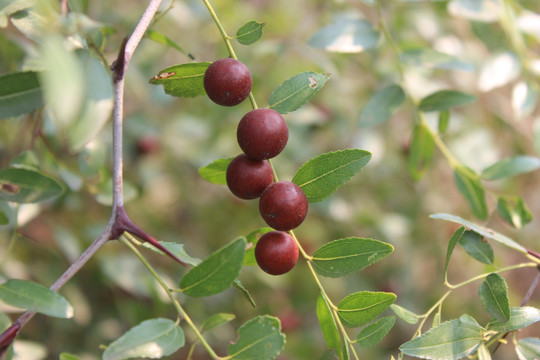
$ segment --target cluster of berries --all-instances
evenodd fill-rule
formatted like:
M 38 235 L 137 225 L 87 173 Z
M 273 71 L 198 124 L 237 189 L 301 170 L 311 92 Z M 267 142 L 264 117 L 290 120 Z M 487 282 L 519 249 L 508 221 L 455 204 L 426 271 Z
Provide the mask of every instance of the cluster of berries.
M 288 232 L 297 227 L 304 221 L 308 210 L 308 200 L 300 187 L 291 181 L 274 181 L 274 171 L 268 160 L 278 155 L 286 146 L 289 134 L 287 124 L 281 115 L 273 109 L 262 108 L 250 111 L 243 116 L 238 125 L 237 132 L 237 141 L 243 153 L 235 157 L 228 166 L 226 173 L 227 186 L 234 195 L 242 199 L 259 199 L 259 208 L 260 214 L 267 224 L 275 230 L 262 235 L 255 248 L 255 258 L 262 270 L 273 275 L 283 274 L 291 270 L 296 264 L 299 254 L 297 243 Z M 249 96 L 252 86 L 252 77 L 248 68 L 240 61 L 230 58 L 223 58 L 212 63 L 206 71 L 204 78 L 204 87 L 209 98 L 214 102 L 223 106 L 234 106 L 239 104 Z

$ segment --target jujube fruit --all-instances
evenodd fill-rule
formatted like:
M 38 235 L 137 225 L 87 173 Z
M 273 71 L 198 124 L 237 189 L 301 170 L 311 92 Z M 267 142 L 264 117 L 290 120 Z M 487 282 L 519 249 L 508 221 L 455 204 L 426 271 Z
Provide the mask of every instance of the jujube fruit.
M 308 208 L 308 200 L 301 188 L 293 182 L 287 181 L 279 181 L 271 184 L 265 189 L 261 195 L 259 202 L 259 210 L 262 217 L 269 226 L 277 230 L 288 231 L 298 227 L 304 220 L 307 214 Z
M 253 110 L 245 114 L 240 121 L 237 128 L 237 140 L 239 145 L 245 154 L 254 159 L 260 160 L 273 158 L 279 154 L 285 147 L 287 143 L 289 134 L 287 124 L 281 115 L 276 110 L 265 108 Z
M 298 247 L 294 239 L 287 233 L 280 231 L 271 231 L 261 236 L 255 247 L 255 258 L 260 268 L 269 274 L 274 275 L 280 275 L 288 272 L 294 267 L 298 259 L 299 253 Z
M 252 84 L 252 77 L 250 72 L 246 65 L 236 59 L 230 58 L 222 58 L 212 63 L 205 72 L 203 82 L 204 88 L 209 98 L 214 102 L 223 106 L 234 106 L 239 104 L 245 100 L 251 92 Z
M 236 196 L 242 199 L 253 199 L 259 197 L 264 190 L 274 181 L 274 176 L 272 166 L 265 160 L 253 160 L 244 154 L 240 154 L 231 161 L 226 171 L 226 179 L 227 185 L 232 193 Z

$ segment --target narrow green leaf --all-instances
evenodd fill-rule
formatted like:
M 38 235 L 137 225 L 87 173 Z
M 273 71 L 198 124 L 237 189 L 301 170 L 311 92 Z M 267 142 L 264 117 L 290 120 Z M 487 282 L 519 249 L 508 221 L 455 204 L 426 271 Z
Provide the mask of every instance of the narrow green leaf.
M 481 262 L 489 265 L 493 264 L 494 256 L 492 248 L 490 244 L 486 241 L 485 241 L 481 235 L 471 230 L 467 230 L 459 240 L 459 244 L 463 247 L 468 254 L 477 260 Z
M 80 360 L 80 356 L 79 358 L 77 355 L 65 352 L 60 354 L 59 360 Z
M 391 84 L 377 91 L 363 108 L 360 113 L 358 121 L 360 126 L 374 126 L 382 123 L 395 113 L 405 100 L 405 94 L 400 86 L 395 84 Z
M 39 171 L 40 166 L 39 165 L 39 161 L 35 153 L 31 150 L 27 150 L 22 152 L 12 159 L 9 164 L 10 167 L 19 168 L 24 168 L 30 170 Z
M 285 336 L 281 331 L 281 324 L 278 318 L 267 316 L 259 316 L 250 320 L 240 327 L 238 331 L 238 340 L 233 344 L 229 345 L 228 352 L 231 360 L 272 360 L 276 358 L 283 348 L 285 344 Z
M 166 242 L 158 241 L 162 246 L 176 256 L 185 263 L 192 266 L 196 266 L 201 263 L 200 259 L 192 257 L 188 255 L 184 248 L 184 245 L 182 244 L 171 242 Z M 143 243 L 142 246 L 152 251 L 160 254 L 165 255 L 162 251 L 156 248 L 152 245 L 148 243 Z
M 148 82 L 152 84 L 157 85 L 163 85 L 165 93 L 173 96 L 182 97 L 194 97 L 206 94 L 204 88 L 203 81 L 206 70 L 210 64 L 209 62 L 196 62 L 170 66 L 162 70 Z
M 477 351 L 478 359 L 479 360 L 492 360 L 491 354 L 485 343 L 482 343 L 478 349 Z
M 475 216 L 484 221 L 488 215 L 488 211 L 484 192 L 484 188 L 478 176 L 471 170 L 462 166 L 455 167 L 454 178 L 458 189 L 467 200 Z
M 362 291 L 346 296 L 338 305 L 338 314 L 345 325 L 349 327 L 360 327 L 370 322 L 374 319 L 390 306 L 396 300 L 396 295 L 392 293 Z
M 171 355 L 179 349 L 184 346 L 185 340 L 184 334 L 182 328 L 169 319 L 158 318 L 156 319 L 147 320 L 132 328 L 108 346 L 103 355 L 103 360 L 120 360 L 145 357 L 155 359 Z
M 233 283 L 233 286 L 240 291 L 245 298 L 249 301 L 253 308 L 255 308 L 257 307 L 255 302 L 253 298 L 249 292 L 242 284 L 237 278 Z
M 242 265 L 246 243 L 245 239 L 240 238 L 216 251 L 198 265 L 190 270 L 182 279 L 179 286 L 183 293 L 190 296 L 198 297 L 214 295 L 221 292 L 230 287 L 238 275 Z
M 497 203 L 497 209 L 502 218 L 510 224 L 516 228 L 519 229 L 533 220 L 533 216 L 531 211 L 527 207 L 522 198 L 518 197 L 499 197 Z
M 419 321 L 420 317 L 420 316 L 411 311 L 400 306 L 395 304 L 391 304 L 390 307 L 395 314 L 401 319 L 410 324 L 415 324 Z
M 508 295 L 508 288 L 504 279 L 499 274 L 493 273 L 486 277 L 486 278 L 479 288 L 479 294 L 482 305 L 491 316 L 502 322 L 507 322 L 510 318 L 510 309 Z
M 362 331 L 358 334 L 355 343 L 361 346 L 368 347 L 375 345 L 380 342 L 392 328 L 395 322 L 395 316 L 387 316 L 389 317 L 384 317 L 378 320 L 372 324 L 361 330 Z
M 168 46 L 177 50 L 183 54 L 189 57 L 192 57 L 187 52 L 172 40 L 168 37 L 154 30 L 147 30 L 146 34 L 145 35 L 150 39 L 158 43 Z
M 308 72 L 303 72 L 287 80 L 271 93 L 269 100 L 269 107 L 283 114 L 296 110 L 309 101 L 324 85 L 329 78 L 331 74 Z
M 532 156 L 517 156 L 500 160 L 482 171 L 481 177 L 487 180 L 496 180 L 508 178 L 518 175 L 534 171 L 540 168 L 540 158 Z
M 254 43 L 259 40 L 262 36 L 262 30 L 265 24 L 263 23 L 259 23 L 256 21 L 250 21 L 239 28 L 236 34 L 236 39 L 240 44 L 245 45 L 249 45 Z
M 315 202 L 320 201 L 329 196 L 353 176 L 359 172 L 371 159 L 371 153 L 367 151 L 356 149 L 347 149 L 339 151 L 326 153 L 318 156 L 308 161 L 300 167 L 292 179 L 303 191 L 310 202 Z
M 460 359 L 472 353 L 482 342 L 483 328 L 467 323 L 465 323 L 457 319 L 445 322 L 436 327 L 431 329 L 422 335 L 401 345 L 399 349 L 405 354 L 411 356 L 429 359 Z
M 437 111 L 443 111 L 448 110 L 452 108 L 457 107 L 477 101 L 477 97 L 472 95 L 457 91 L 451 90 L 442 90 L 431 94 L 422 99 L 419 104 L 419 110 L 426 112 Z
M 31 112 L 43 106 L 43 96 L 38 77 L 37 72 L 15 72 L 6 74 L 0 75 L 0 82 L 2 85 L 0 88 L 0 119 L 3 119 L 20 115 Z
M 0 300 L 9 305 L 19 308 L 41 313 L 50 316 L 60 318 L 69 318 L 73 317 L 73 307 L 68 303 L 66 299 L 57 293 L 42 285 L 28 281 L 11 279 L 0 286 Z
M 436 312 L 434 316 L 432 322 L 432 326 L 430 327 L 435 327 L 439 325 L 440 325 L 441 321 L 441 314 L 440 312 Z
M 1 210 L 0 211 L 0 226 L 6 225 L 9 224 L 9 219 L 7 215 Z
M 460 228 L 456 230 L 450 239 L 448 245 L 445 263 L 444 273 L 445 281 L 447 278 L 447 273 L 451 257 L 456 245 L 461 238 L 465 231 L 465 227 L 460 227 Z
M 338 15 L 332 23 L 316 32 L 308 41 L 308 45 L 323 49 L 330 52 L 347 53 L 358 53 L 368 49 L 374 48 L 378 44 L 379 34 L 370 22 L 355 15 L 348 13 Z
M 400 54 L 400 60 L 407 65 L 438 69 L 440 69 L 470 71 L 474 71 L 474 65 L 450 55 L 436 51 L 430 48 L 420 48 L 416 49 L 406 50 Z
M 218 159 L 207 165 L 199 169 L 199 174 L 202 178 L 211 183 L 219 185 L 226 185 L 226 171 L 229 164 L 233 158 L 229 158 L 225 159 Z
M 444 220 L 460 224 L 467 227 L 477 233 L 487 238 L 492 239 L 518 251 L 526 255 L 528 250 L 510 238 L 489 228 L 486 228 L 451 214 L 440 213 L 430 215 L 430 218 Z
M 321 275 L 329 277 L 340 277 L 348 275 L 361 270 L 381 260 L 393 252 L 393 246 L 389 244 L 376 240 L 363 238 L 350 237 L 332 241 L 324 245 L 313 254 L 313 264 L 316 271 Z
M 503 333 L 520 329 L 528 326 L 539 321 L 540 321 L 540 310 L 536 308 L 532 307 L 514 307 L 510 309 L 510 321 L 502 322 L 494 318 L 492 318 L 487 327 L 488 330 L 490 330 Z
M 21 168 L 9 168 L 0 170 L 0 197 L 8 201 L 20 203 L 32 203 L 39 202 L 51 199 L 61 194 L 64 189 L 56 180 L 39 172 Z
M 235 315 L 234 314 L 224 313 L 219 313 L 211 316 L 204 321 L 201 327 L 201 333 L 215 328 L 225 324 L 235 319 Z
M 441 135 L 442 134 L 447 130 L 449 124 L 450 116 L 450 111 L 448 110 L 444 110 L 439 113 L 438 124 L 438 131 Z
M 416 180 L 422 179 L 431 161 L 433 154 L 435 144 L 431 133 L 425 124 L 421 123 L 415 125 L 410 145 L 410 149 L 408 163 L 409 170 L 412 176 Z
M 329 307 L 321 293 L 317 299 L 316 312 L 321 330 L 326 343 L 329 350 L 335 350 L 339 358 L 342 358 L 342 347 L 341 340 L 336 324 L 335 320 Z
M 517 343 L 516 348 L 516 352 L 520 360 L 536 360 L 540 359 L 540 338 L 526 338 L 520 339 Z

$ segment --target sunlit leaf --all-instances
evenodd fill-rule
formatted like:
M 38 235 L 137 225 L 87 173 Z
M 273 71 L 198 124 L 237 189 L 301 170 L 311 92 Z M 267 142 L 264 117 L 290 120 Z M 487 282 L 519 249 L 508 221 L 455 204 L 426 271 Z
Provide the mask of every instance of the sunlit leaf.
M 540 359 L 540 338 L 525 338 L 519 340 L 516 345 L 515 349 L 518 356 L 520 360 L 536 360 Z
M 457 107 L 476 101 L 478 97 L 458 91 L 452 90 L 442 90 L 431 94 L 427 96 L 421 100 L 418 106 L 420 110 L 425 112 L 436 111 L 442 111 Z
M 438 122 L 438 132 L 441 134 L 447 131 L 450 119 L 450 111 L 448 110 L 444 110 L 440 112 Z
M 342 347 L 341 340 L 336 324 L 335 320 L 329 307 L 322 295 L 319 295 L 317 301 L 316 312 L 320 327 L 328 348 L 330 350 L 335 350 L 337 354 L 340 359 L 342 356 Z
M 285 336 L 281 331 L 281 325 L 279 319 L 269 316 L 259 316 L 250 320 L 240 327 L 238 331 L 238 337 L 237 341 L 228 347 L 228 353 L 231 360 L 272 360 L 276 358 L 285 345 Z
M 432 134 L 425 124 L 421 123 L 415 125 L 410 145 L 408 164 L 409 170 L 412 176 L 416 181 L 422 178 L 427 170 L 432 158 L 434 149 L 434 142 Z
M 511 82 L 517 78 L 521 71 L 519 60 L 513 53 L 508 52 L 496 55 L 486 61 L 480 73 L 478 84 L 480 90 L 486 92 L 505 85 Z
M 73 308 L 64 297 L 44 286 L 30 281 L 12 279 L 0 285 L 0 300 L 9 305 L 19 308 L 41 313 L 49 316 L 61 318 L 69 318 L 73 317 L 74 312 Z
M 318 156 L 308 161 L 300 167 L 292 179 L 303 191 L 310 202 L 315 202 L 320 201 L 329 196 L 353 176 L 359 172 L 371 159 L 371 153 L 367 151 L 356 149 L 347 149 L 343 150 L 327 153 Z
M 471 20 L 485 22 L 493 22 L 498 20 L 502 11 L 502 6 L 500 1 L 496 0 L 453 0 L 448 3 L 448 10 L 451 15 L 464 18 Z
M 477 350 L 478 360 L 492 360 L 491 354 L 485 343 L 482 343 Z
M 379 34 L 371 23 L 354 15 L 348 14 L 343 14 L 336 17 L 334 22 L 318 31 L 308 40 L 308 44 L 314 47 L 320 48 L 330 52 L 351 53 L 358 53 L 374 47 L 378 44 Z
M 250 21 L 239 28 L 236 34 L 236 39 L 240 44 L 245 45 L 249 45 L 254 43 L 260 39 L 262 35 L 262 31 L 265 24 L 263 23 L 259 23 L 256 21 Z
M 64 352 L 60 354 L 59 360 L 81 360 L 79 359 L 81 358 L 74 354 Z
M 241 238 L 219 249 L 198 265 L 190 270 L 182 279 L 179 286 L 183 293 L 190 296 L 198 297 L 214 295 L 221 292 L 230 287 L 238 275 L 242 265 L 246 243 L 245 239 Z
M 489 322 L 487 329 L 499 332 L 507 332 L 517 330 L 528 326 L 539 321 L 540 321 L 540 310 L 536 308 L 532 307 L 514 307 L 510 309 L 510 321 L 502 322 L 494 318 Z
M 475 216 L 482 220 L 486 219 L 488 215 L 488 210 L 485 197 L 484 188 L 479 178 L 472 170 L 462 166 L 457 166 L 454 171 L 454 178 L 458 189 L 468 202 Z
M 493 273 L 486 277 L 486 278 L 479 288 L 479 294 L 482 305 L 491 316 L 502 322 L 507 322 L 510 318 L 510 310 L 508 296 L 508 288 L 504 279 L 500 275 Z
M 400 60 L 407 65 L 415 66 L 438 69 L 472 71 L 474 70 L 474 66 L 471 64 L 458 58 L 435 50 L 430 48 L 419 48 L 417 49 L 412 49 L 404 51 L 400 55 Z
M 211 316 L 204 321 L 201 327 L 201 333 L 215 328 L 223 325 L 235 319 L 235 315 L 234 314 L 224 313 L 219 313 Z
M 534 171 L 540 168 L 540 158 L 532 156 L 517 156 L 509 158 L 502 159 L 483 170 L 481 176 L 487 180 L 497 180 L 507 178 L 526 173 Z
M 170 355 L 185 345 L 185 339 L 183 331 L 174 321 L 168 319 L 158 318 L 156 319 L 147 320 L 132 328 L 117 339 L 107 347 L 103 355 L 103 360 L 120 360 L 145 357 L 155 359 Z
M 396 295 L 392 293 L 382 292 L 375 292 L 363 291 L 347 295 L 338 305 L 338 314 L 345 326 L 352 327 L 360 327 L 372 321 L 392 304 L 396 300 Z
M 360 331 L 356 338 L 355 343 L 361 346 L 367 347 L 372 346 L 376 344 L 382 340 L 391 329 L 395 322 L 395 316 L 388 316 L 380 319 Z
M 497 209 L 502 218 L 517 229 L 521 228 L 528 223 L 532 221 L 533 217 L 532 213 L 527 207 L 524 202 L 522 198 L 518 197 L 499 197 L 497 203 Z
M 486 241 L 485 241 L 481 235 L 471 230 L 466 230 L 459 240 L 459 244 L 465 249 L 468 254 L 477 260 L 483 263 L 488 264 L 493 264 L 494 256 L 492 248 L 490 244 Z
M 379 90 L 373 95 L 365 106 L 361 110 L 358 121 L 360 126 L 373 126 L 382 123 L 395 113 L 397 109 L 401 106 L 405 99 L 405 94 L 400 86 L 395 84 L 391 84 Z
M 226 171 L 229 164 L 233 158 L 228 158 L 226 159 L 218 159 L 207 165 L 199 169 L 199 175 L 204 179 L 211 183 L 219 185 L 226 185 Z
M 22 203 L 32 203 L 39 202 L 51 199 L 61 194 L 64 189 L 57 181 L 50 177 L 39 172 L 22 168 L 8 168 L 0 170 L 0 197 L 8 201 Z
M 324 85 L 329 78 L 331 74 L 308 72 L 303 72 L 287 80 L 271 93 L 269 100 L 269 107 L 283 114 L 296 110 L 309 101 Z
M 393 246 L 389 244 L 376 240 L 363 238 L 350 237 L 332 241 L 324 245 L 313 254 L 313 264 L 316 271 L 321 275 L 329 277 L 340 277 L 348 275 L 361 270 L 381 260 L 390 254 L 393 250 Z
M 40 167 L 39 164 L 39 160 L 36 155 L 34 151 L 30 150 L 27 150 L 22 152 L 16 156 L 10 161 L 9 166 L 15 168 L 22 168 L 35 171 L 39 171 Z
M 43 96 L 37 73 L 35 72 L 16 72 L 0 75 L 0 82 L 2 85 L 0 88 L 0 119 L 12 117 L 31 112 L 43 106 Z
M 520 82 L 513 87 L 512 96 L 512 108 L 517 118 L 522 118 L 527 116 L 531 114 L 534 110 L 538 102 L 538 95 L 530 83 L 524 82 Z
M 147 30 L 147 31 L 145 35 L 150 39 L 156 42 L 161 44 L 166 45 L 177 50 L 183 54 L 189 57 L 190 57 L 190 54 L 189 54 L 181 47 L 168 37 L 154 30 L 151 29 Z
M 410 324 L 415 324 L 419 321 L 420 317 L 420 316 L 409 310 L 396 304 L 393 304 L 389 306 L 395 314 L 401 319 L 406 322 Z
M 233 283 L 233 286 L 246 298 L 253 308 L 255 308 L 257 307 L 255 302 L 249 291 L 248 291 L 238 279 L 235 279 Z
M 194 97 L 206 94 L 203 81 L 206 70 L 210 64 L 209 62 L 196 62 L 170 66 L 162 70 L 148 82 L 152 84 L 157 85 L 163 85 L 165 93 L 173 96 L 182 97 Z

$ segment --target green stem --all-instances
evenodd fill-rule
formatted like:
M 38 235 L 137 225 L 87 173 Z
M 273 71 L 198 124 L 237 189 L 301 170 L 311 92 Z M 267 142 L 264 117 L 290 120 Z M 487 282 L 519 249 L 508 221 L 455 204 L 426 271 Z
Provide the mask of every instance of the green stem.
M 119 240 L 124 244 L 130 248 L 136 256 L 143 264 L 157 281 L 166 293 L 175 307 L 181 319 L 184 319 L 202 344 L 213 359 L 222 359 L 214 351 L 204 338 L 196 326 L 175 297 L 170 287 L 165 283 L 161 277 L 144 256 L 140 252 L 131 241 L 132 235 L 125 233 Z
M 454 285 L 448 284 L 450 289 L 457 289 L 461 287 L 482 279 L 493 273 L 500 273 L 512 270 L 529 267 L 535 267 L 538 265 L 535 263 L 532 262 L 528 263 L 522 263 L 502 268 L 497 270 L 482 274 L 462 282 L 456 285 Z

